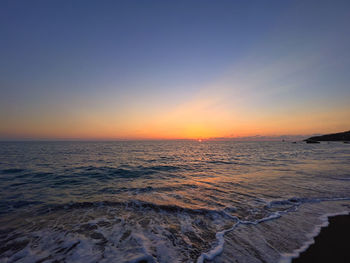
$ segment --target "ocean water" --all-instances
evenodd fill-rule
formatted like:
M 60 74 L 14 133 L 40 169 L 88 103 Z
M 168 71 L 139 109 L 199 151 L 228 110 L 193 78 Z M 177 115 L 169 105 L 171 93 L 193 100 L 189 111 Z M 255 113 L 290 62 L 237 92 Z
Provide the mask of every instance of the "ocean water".
M 313 144 L 283 142 L 145 141 L 125 141 L 121 142 L 0 142 L 0 262 L 288 262 L 312 242 L 312 238 L 326 222 L 328 215 L 350 212 L 350 145 L 338 142 Z

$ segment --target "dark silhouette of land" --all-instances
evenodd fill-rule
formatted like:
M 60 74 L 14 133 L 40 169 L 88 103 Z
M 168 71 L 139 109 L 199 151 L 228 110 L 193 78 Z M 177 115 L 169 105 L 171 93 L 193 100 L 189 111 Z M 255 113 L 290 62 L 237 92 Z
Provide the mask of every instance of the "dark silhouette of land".
M 319 136 L 310 137 L 310 138 L 303 140 L 309 143 L 316 143 L 320 141 L 350 141 L 350 131 L 345 131 L 347 132 L 342 132 L 338 133 L 330 134 Z
M 350 215 L 344 215 L 340 216 L 331 217 L 329 221 L 330 223 L 328 227 L 322 228 L 321 232 L 315 239 L 315 243 L 313 244 L 304 252 L 297 258 L 293 259 L 292 263 L 309 263 L 314 262 L 321 263 L 325 262 L 330 263 L 330 262 L 339 263 L 346 263 L 350 262 L 349 243 L 350 245 Z

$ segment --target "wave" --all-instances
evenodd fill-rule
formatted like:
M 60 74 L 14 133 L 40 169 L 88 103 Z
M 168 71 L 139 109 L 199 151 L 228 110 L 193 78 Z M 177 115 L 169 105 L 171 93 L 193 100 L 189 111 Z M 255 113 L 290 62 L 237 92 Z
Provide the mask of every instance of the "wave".
M 179 213 L 185 213 L 195 215 L 197 214 L 204 215 L 214 214 L 219 215 L 225 218 L 232 218 L 232 216 L 228 213 L 236 210 L 232 207 L 226 207 L 221 210 L 201 208 L 196 208 L 182 207 L 177 205 L 173 205 L 157 204 L 149 202 L 137 200 L 131 200 L 126 202 L 110 201 L 86 202 L 73 202 L 61 204 L 51 204 L 42 206 L 39 210 L 41 213 L 58 211 L 63 210 L 67 210 L 82 209 L 98 207 L 119 207 L 127 209 L 140 210 L 151 210 L 156 212 Z M 34 203 L 28 203 L 29 204 L 36 204 Z M 37 204 L 42 204 L 38 202 Z
M 125 202 L 113 202 L 109 201 L 99 202 L 75 202 L 42 206 L 41 212 L 46 213 L 52 218 L 56 218 L 55 212 L 64 217 L 69 216 L 89 215 L 90 219 L 86 222 L 80 221 L 80 217 L 74 219 L 77 224 L 72 229 L 64 227 L 64 224 L 60 226 L 55 225 L 47 229 L 39 230 L 48 232 L 35 232 L 34 235 L 56 238 L 55 244 L 51 245 L 51 251 L 61 251 L 60 255 L 66 255 L 69 248 L 79 251 L 83 247 L 89 247 L 93 248 L 94 244 L 104 247 L 105 242 L 110 239 L 125 241 L 123 248 L 131 246 L 128 242 L 136 242 L 133 252 L 133 257 L 129 257 L 129 262 L 164 262 L 155 256 L 153 246 L 157 251 L 166 247 L 172 261 L 176 262 L 175 250 L 182 251 L 178 253 L 194 253 L 188 258 L 196 259 L 197 263 L 202 263 L 208 260 L 213 260 L 223 252 L 226 234 L 241 225 L 257 225 L 264 222 L 277 219 L 288 213 L 296 211 L 299 206 L 306 203 L 312 203 L 316 200 L 295 198 L 270 202 L 273 206 L 278 202 L 295 204 L 294 206 L 280 209 L 254 220 L 244 220 L 230 213 L 235 208 L 215 209 L 196 209 L 183 207 L 175 205 L 162 205 L 136 200 Z M 107 250 L 111 249 L 109 260 L 120 251 L 109 244 Z M 119 211 L 111 213 L 112 217 L 107 218 L 107 214 L 101 212 L 100 208 L 107 209 L 104 211 Z M 179 229 L 175 231 L 170 222 L 175 219 L 181 221 L 176 223 Z M 334 198 L 326 201 L 350 200 L 350 198 Z M 122 215 L 128 215 L 132 210 L 136 210 L 131 216 L 124 219 Z M 132 240 L 126 240 L 124 236 L 132 236 Z M 92 216 L 96 207 L 96 219 Z M 182 242 L 189 237 L 189 243 Z M 164 244 L 174 244 L 171 248 Z M 74 222 L 67 218 L 70 225 Z M 196 231 L 202 231 L 198 237 Z M 137 222 L 138 229 L 133 224 Z M 323 198 L 316 198 L 317 202 Z M 126 213 L 119 213 L 125 209 Z M 152 230 L 148 229 L 152 223 Z M 157 233 L 151 231 L 159 229 Z M 79 236 L 79 234 L 86 235 L 86 237 Z M 73 244 L 78 244 L 76 249 Z M 165 226 L 162 222 L 168 222 Z M 224 222 L 216 226 L 218 222 Z M 131 233 L 125 233 L 130 229 Z M 46 239 L 42 239 L 43 245 Z M 188 248 L 188 244 L 194 247 Z M 117 210 L 111 209 L 116 206 Z M 207 226 L 210 221 L 210 228 Z M 66 242 L 61 245 L 61 241 Z M 128 222 L 132 225 L 127 226 Z M 291 253 L 295 256 L 296 252 Z M 61 227 L 65 229 L 62 232 Z M 286 254 L 284 257 L 290 256 Z
M 350 178 L 334 178 L 335 180 L 346 181 L 350 181 Z
M 156 212 L 179 213 L 183 213 L 195 215 L 219 215 L 225 218 L 228 218 L 233 221 L 233 225 L 230 228 L 219 231 L 215 235 L 216 240 L 212 247 L 209 251 L 201 253 L 197 259 L 197 263 L 202 263 L 206 260 L 212 260 L 222 253 L 225 241 L 224 237 L 226 233 L 232 231 L 240 225 L 256 225 L 268 221 L 277 219 L 286 214 L 291 212 L 295 212 L 300 205 L 308 203 L 314 203 L 334 201 L 345 201 L 350 200 L 350 197 L 326 198 L 298 198 L 294 197 L 286 200 L 278 200 L 270 202 L 267 206 L 272 207 L 276 205 L 294 205 L 283 210 L 273 212 L 266 216 L 255 220 L 243 220 L 236 216 L 231 215 L 226 208 L 222 210 L 196 209 L 187 208 L 174 205 L 162 205 L 141 201 L 135 200 L 124 203 L 118 202 L 74 203 L 55 207 L 62 209 L 69 209 L 102 206 L 124 206 L 129 209 L 146 210 L 150 209 Z M 283 258 L 291 258 L 296 256 L 311 244 L 309 240 L 299 249 L 290 254 L 283 255 Z M 317 226 L 315 231 L 310 235 L 313 237 L 317 235 L 319 230 L 316 230 L 321 226 Z M 327 218 L 335 214 L 326 214 Z M 281 263 L 286 263 L 291 261 L 281 261 Z M 233 211 L 235 209 L 229 208 Z
M 44 202 L 36 201 L 27 201 L 21 200 L 23 201 L 0 201 L 0 214 L 5 214 L 11 211 L 15 211 L 17 209 L 26 207 L 31 206 L 38 205 L 42 205 L 43 203 Z
M 287 199 L 283 200 L 279 200 L 271 201 L 266 205 L 266 208 L 270 208 L 278 206 L 293 205 L 299 205 L 305 203 L 317 203 L 325 201 L 345 201 L 350 200 L 350 197 L 337 197 L 329 198 L 325 197 L 313 198 L 303 198 L 294 197 Z
M 196 214 L 206 215 L 207 214 L 216 214 L 225 218 L 229 218 L 237 220 L 241 223 L 254 224 L 262 222 L 267 218 L 265 217 L 249 221 L 245 221 L 237 216 L 231 215 L 237 211 L 237 207 L 226 206 L 221 209 L 195 208 L 187 207 L 171 204 L 160 204 L 139 200 L 117 201 L 112 201 L 106 200 L 87 202 L 71 202 L 59 204 L 55 203 L 48 204 L 42 201 L 26 201 L 4 201 L 0 202 L 0 207 L 7 208 L 21 208 L 23 207 L 37 205 L 37 211 L 41 213 L 63 210 L 69 210 L 99 207 L 119 207 L 127 209 L 142 210 L 152 210 L 156 212 L 181 213 Z M 308 203 L 316 203 L 328 201 L 350 201 L 350 197 L 341 197 L 327 198 L 323 197 L 315 198 L 300 198 L 295 197 L 284 200 L 276 200 L 268 202 L 263 208 L 265 212 L 269 213 L 269 216 L 275 216 L 275 213 L 283 213 L 296 210 L 298 206 Z M 153 187 L 147 187 L 143 188 L 136 188 L 134 189 L 140 192 L 154 191 Z M 270 208 L 281 208 L 281 210 L 275 211 Z M 130 189 L 128 188 L 123 191 L 130 191 Z M 104 191 L 108 191 L 108 189 L 101 189 Z M 7 209 L 3 209 L 4 212 Z
M 152 166 L 143 166 L 126 166 L 114 167 L 104 166 L 100 167 L 94 166 L 88 166 L 69 168 L 63 170 L 63 175 L 59 170 L 58 173 L 48 172 L 36 172 L 26 169 L 13 168 L 9 169 L 4 169 L 0 170 L 0 174 L 15 174 L 15 177 L 11 177 L 10 179 L 19 178 L 17 179 L 28 178 L 55 179 L 59 179 L 63 181 L 66 179 L 72 179 L 72 177 L 76 179 L 84 179 L 88 178 L 99 179 L 107 179 L 119 177 L 124 178 L 134 178 L 144 176 L 151 175 L 163 172 L 172 172 L 180 170 L 191 170 L 191 167 L 187 166 L 156 165 Z
M 25 169 L 15 168 L 11 168 L 9 169 L 4 169 L 0 170 L 0 174 L 11 174 L 20 173 L 26 171 Z

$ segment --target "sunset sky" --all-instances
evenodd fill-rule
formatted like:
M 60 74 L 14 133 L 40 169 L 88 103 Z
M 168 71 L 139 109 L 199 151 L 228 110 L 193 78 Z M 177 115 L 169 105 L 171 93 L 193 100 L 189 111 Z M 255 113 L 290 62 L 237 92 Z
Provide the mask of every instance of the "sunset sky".
M 335 132 L 350 130 L 350 1 L 91 1 L 15 1 L 0 1 L 0 139 L 168 139 L 253 136 L 257 134 L 267 136 L 288 134 L 293 135 Z

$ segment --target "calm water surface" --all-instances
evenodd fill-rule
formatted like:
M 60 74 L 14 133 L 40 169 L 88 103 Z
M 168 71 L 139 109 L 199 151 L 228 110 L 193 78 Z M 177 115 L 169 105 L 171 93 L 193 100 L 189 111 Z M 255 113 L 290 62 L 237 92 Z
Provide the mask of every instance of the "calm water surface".
M 314 217 L 330 212 L 345 210 L 350 211 L 350 145 L 336 142 L 311 145 L 302 143 L 276 142 L 208 142 L 184 141 L 124 142 L 1 142 L 0 148 L 0 262 L 211 262 L 278 262 L 282 256 L 290 253 L 301 245 L 311 227 Z M 272 246 L 273 240 L 281 234 L 287 235 Z M 298 214 L 300 219 L 283 221 Z

